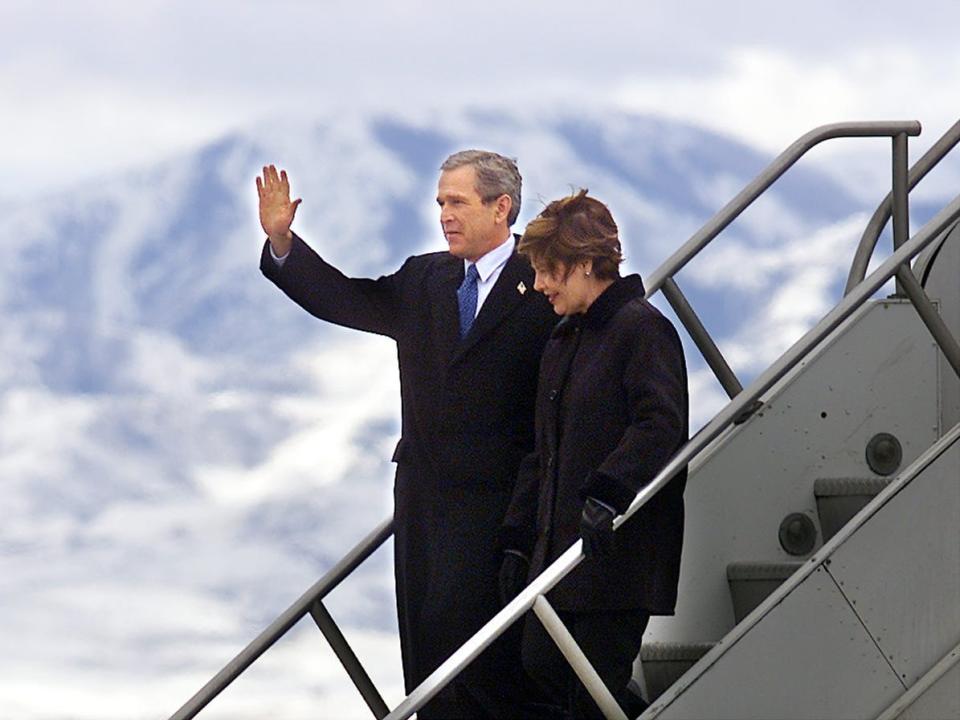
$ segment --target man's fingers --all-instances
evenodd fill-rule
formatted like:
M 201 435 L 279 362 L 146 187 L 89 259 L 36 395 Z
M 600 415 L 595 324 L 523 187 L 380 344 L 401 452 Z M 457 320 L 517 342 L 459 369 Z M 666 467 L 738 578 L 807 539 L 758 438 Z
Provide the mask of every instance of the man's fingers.
M 258 176 L 256 182 L 259 196 L 264 199 L 269 195 L 279 194 L 289 199 L 289 180 L 286 171 L 282 170 L 278 173 L 276 166 L 272 164 L 263 167 L 263 175 L 262 179 Z M 292 208 L 295 212 L 296 207 L 303 200 L 297 199 L 292 205 Z

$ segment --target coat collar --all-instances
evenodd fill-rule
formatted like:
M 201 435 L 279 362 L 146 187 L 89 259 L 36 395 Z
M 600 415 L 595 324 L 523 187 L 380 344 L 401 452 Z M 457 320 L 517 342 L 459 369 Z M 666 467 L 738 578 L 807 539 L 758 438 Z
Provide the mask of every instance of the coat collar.
M 590 306 L 585 313 L 564 317 L 554 330 L 554 335 L 559 336 L 573 331 L 577 328 L 584 326 L 600 328 L 604 326 L 617 312 L 624 305 L 634 299 L 644 297 L 645 291 L 641 277 L 635 273 L 615 280 Z

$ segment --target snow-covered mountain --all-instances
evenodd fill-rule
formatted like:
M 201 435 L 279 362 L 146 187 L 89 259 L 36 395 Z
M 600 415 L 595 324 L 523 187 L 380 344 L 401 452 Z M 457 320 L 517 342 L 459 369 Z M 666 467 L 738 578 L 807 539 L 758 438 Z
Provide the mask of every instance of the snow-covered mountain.
M 254 178 L 262 164 L 276 163 L 289 171 L 295 194 L 304 198 L 294 227 L 347 274 L 376 275 L 392 271 L 411 253 L 444 248 L 434 200 L 438 165 L 449 152 L 466 147 L 488 147 L 517 157 L 525 183 L 519 230 L 549 200 L 582 186 L 609 204 L 620 225 L 630 271 L 648 273 L 761 170 L 770 158 L 713 133 L 664 120 L 613 113 L 585 115 L 463 111 L 423 120 L 384 115 L 268 123 L 134 174 L 93 181 L 73 192 L 6 209 L 0 223 L 5 262 L 0 269 L 0 488 L 4 521 L 0 529 L 0 718 L 166 718 L 391 509 L 392 468 L 388 460 L 400 423 L 395 353 L 390 341 L 320 324 L 288 301 L 257 270 L 262 237 L 256 217 Z M 868 209 L 829 177 L 801 163 L 726 232 L 709 252 L 680 274 L 680 283 L 738 372 L 751 378 L 836 300 Z M 314 629 L 304 626 L 208 710 L 204 717 L 365 717 L 366 712 Z M 401 695 L 389 551 L 385 549 L 331 598 L 330 606 L 392 703 Z M 724 399 L 691 346 L 688 351 L 695 421 L 703 423 Z

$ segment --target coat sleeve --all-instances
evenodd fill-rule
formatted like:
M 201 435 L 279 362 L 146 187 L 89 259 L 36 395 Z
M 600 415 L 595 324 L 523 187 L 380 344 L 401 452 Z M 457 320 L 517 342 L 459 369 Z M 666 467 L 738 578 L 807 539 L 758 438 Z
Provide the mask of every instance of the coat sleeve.
M 625 512 L 638 492 L 658 474 L 687 438 L 688 426 L 688 404 L 686 371 L 680 339 L 670 321 L 658 314 L 643 318 L 624 372 L 621 386 L 628 400 L 629 423 L 620 441 L 585 482 L 580 495 L 593 497 L 613 507 L 620 513 Z
M 342 326 L 396 338 L 400 322 L 401 304 L 400 300 L 403 268 L 395 274 L 373 279 L 349 278 L 325 261 L 300 238 L 294 234 L 292 249 L 281 267 L 271 257 L 268 241 L 263 246 L 260 267 L 263 274 L 306 311 L 319 318 Z
M 536 539 L 536 516 L 539 496 L 540 464 L 538 451 L 533 451 L 524 458 L 520 465 L 517 479 L 501 530 L 499 546 L 501 550 L 516 550 L 530 558 Z

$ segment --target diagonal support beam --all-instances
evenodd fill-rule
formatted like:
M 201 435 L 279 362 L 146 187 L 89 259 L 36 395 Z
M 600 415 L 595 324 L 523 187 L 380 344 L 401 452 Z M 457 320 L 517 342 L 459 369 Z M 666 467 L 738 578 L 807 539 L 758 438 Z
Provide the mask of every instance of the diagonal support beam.
M 310 608 L 310 614 L 332 648 L 366 703 L 376 718 L 381 720 L 389 713 L 389 709 L 329 612 L 321 601 L 317 600 Z
M 536 599 L 533 606 L 534 611 L 556 644 L 607 720 L 629 720 L 620 707 L 569 631 L 544 596 L 540 595 Z
M 896 275 L 900 289 L 907 296 L 934 338 L 941 351 L 957 375 L 960 376 L 960 345 L 940 315 L 922 287 L 908 264 L 904 264 L 897 271 Z

